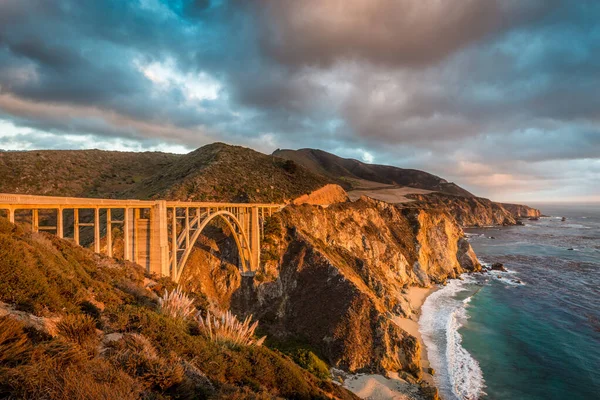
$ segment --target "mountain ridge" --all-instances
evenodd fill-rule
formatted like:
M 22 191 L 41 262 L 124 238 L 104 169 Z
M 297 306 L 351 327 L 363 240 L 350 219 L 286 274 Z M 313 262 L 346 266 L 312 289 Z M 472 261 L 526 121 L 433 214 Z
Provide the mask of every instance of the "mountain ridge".
M 317 172 L 330 177 L 347 190 L 358 188 L 361 180 L 380 183 L 386 185 L 397 185 L 443 192 L 444 193 L 470 197 L 474 195 L 461 187 L 440 177 L 420 170 L 400 168 L 394 166 L 364 163 L 355 159 L 343 158 L 331 153 L 317 149 L 304 148 L 299 150 L 277 149 L 272 155 L 292 160 L 314 172 Z M 352 182 L 353 178 L 360 181 Z

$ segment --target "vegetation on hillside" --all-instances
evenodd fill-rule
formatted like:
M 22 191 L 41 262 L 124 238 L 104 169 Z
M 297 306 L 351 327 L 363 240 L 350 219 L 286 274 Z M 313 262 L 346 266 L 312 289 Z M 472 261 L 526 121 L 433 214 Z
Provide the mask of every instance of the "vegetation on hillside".
M 153 281 L 136 265 L 100 256 L 67 241 L 45 234 L 26 233 L 0 218 L 0 304 L 0 398 L 91 399 L 116 399 L 269 398 L 355 398 L 349 392 L 302 369 L 289 358 L 264 346 L 226 345 L 215 342 L 202 333 L 197 321 L 192 318 L 173 317 L 160 312 L 159 297 L 165 289 L 172 293 L 175 285 L 165 280 Z M 201 299 L 197 299 L 198 311 L 204 313 Z
M 119 198 L 123 193 L 164 167 L 170 164 L 180 156 L 172 154 L 153 152 L 140 153 L 92 150 L 83 150 L 37 151 L 0 152 L 0 192 L 57 196 L 115 198 Z
M 180 158 L 168 168 L 162 170 L 145 180 L 130 193 L 136 197 L 143 198 L 147 197 L 201 201 L 262 202 L 270 202 L 277 203 L 287 201 L 311 192 L 329 183 L 328 179 L 311 172 L 292 161 L 266 155 L 244 147 L 227 145 L 222 143 L 215 143 L 203 147 Z
M 247 148 L 215 143 L 200 148 L 186 155 L 178 155 L 155 152 L 137 153 L 93 150 L 0 152 L 0 192 L 59 196 L 148 199 L 153 198 L 204 201 L 260 202 L 281 203 L 311 192 L 329 183 L 329 179 L 314 173 L 292 161 L 263 154 Z

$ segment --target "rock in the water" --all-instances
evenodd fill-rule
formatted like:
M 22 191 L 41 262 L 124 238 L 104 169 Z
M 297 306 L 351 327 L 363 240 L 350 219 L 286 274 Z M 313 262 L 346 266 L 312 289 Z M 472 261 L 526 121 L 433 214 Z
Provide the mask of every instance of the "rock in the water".
M 503 264 L 501 263 L 494 263 L 491 267 L 492 270 L 498 271 L 507 272 L 507 271 Z
M 569 251 L 574 251 L 574 248 L 568 248 Z

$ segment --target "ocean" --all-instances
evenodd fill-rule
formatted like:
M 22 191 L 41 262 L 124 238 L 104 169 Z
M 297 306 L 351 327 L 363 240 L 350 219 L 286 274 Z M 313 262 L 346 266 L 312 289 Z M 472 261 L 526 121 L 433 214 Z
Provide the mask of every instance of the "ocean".
M 434 378 L 444 400 L 464 399 L 557 400 L 600 399 L 600 205 L 581 205 L 545 205 L 537 206 L 549 217 L 534 221 L 524 220 L 526 226 L 474 229 L 465 230 L 472 245 L 482 264 L 503 263 L 509 272 L 494 271 L 481 274 L 463 275 L 462 280 L 453 280 L 427 298 L 423 306 L 419 325 L 432 367 L 436 370 Z

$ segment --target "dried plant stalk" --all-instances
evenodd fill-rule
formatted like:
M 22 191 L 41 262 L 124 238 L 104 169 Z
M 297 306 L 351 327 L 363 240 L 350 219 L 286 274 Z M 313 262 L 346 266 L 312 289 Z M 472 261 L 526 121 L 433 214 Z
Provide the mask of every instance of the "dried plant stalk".
M 266 338 L 266 335 L 257 340 L 254 335 L 259 321 L 252 322 L 252 315 L 249 316 L 242 322 L 229 311 L 212 313 L 209 311 L 204 319 L 199 312 L 196 317 L 200 330 L 206 337 L 212 341 L 229 345 L 237 346 L 244 345 L 248 346 L 252 345 L 257 346 L 261 346 Z

